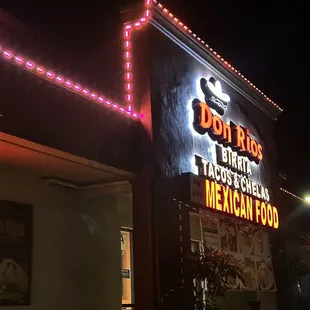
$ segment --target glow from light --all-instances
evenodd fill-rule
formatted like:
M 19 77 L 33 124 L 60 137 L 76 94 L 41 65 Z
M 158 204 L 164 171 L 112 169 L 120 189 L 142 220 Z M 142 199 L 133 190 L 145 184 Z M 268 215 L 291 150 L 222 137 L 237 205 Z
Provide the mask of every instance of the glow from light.
M 194 120 L 194 112 L 192 108 L 192 101 L 194 100 L 189 100 L 187 106 L 188 124 L 188 128 L 193 136 L 200 138 L 203 138 L 204 136 L 199 134 L 199 133 L 195 131 L 193 124 Z
M 221 82 L 217 80 L 215 82 L 215 86 L 212 82 L 208 81 L 207 80 L 207 85 L 210 91 L 221 100 L 227 103 L 230 101 L 230 98 L 228 94 L 224 93 L 222 89 Z
M 16 56 L 15 59 L 17 63 L 22 64 L 23 62 L 23 58 L 18 56 Z
M 14 55 L 12 53 L 8 51 L 4 51 L 4 53 L 3 53 L 6 58 L 10 58 Z
M 197 78 L 195 82 L 196 94 L 197 96 L 192 98 L 193 101 L 196 98 L 203 102 L 205 102 L 205 95 L 202 90 L 201 87 L 200 78 Z M 221 119 L 226 120 L 225 114 L 224 116 L 219 114 L 217 111 L 210 107 L 210 110 L 211 108 L 213 114 L 219 116 Z M 193 116 L 192 114 L 192 118 L 191 125 L 193 122 Z M 191 110 L 193 114 L 193 110 L 191 108 Z M 199 136 L 201 136 L 200 134 Z M 193 126 L 192 127 L 193 129 Z
M 305 199 L 305 200 L 309 205 L 310 203 L 310 196 L 306 196 Z
M 196 175 L 200 174 L 199 173 L 198 166 L 196 164 L 195 155 L 192 155 L 190 160 L 191 172 Z
M 38 73 L 43 74 L 45 71 L 43 68 L 39 67 L 37 67 L 37 69 Z
M 72 87 L 73 83 L 73 82 L 69 80 L 68 79 L 65 83 L 67 87 Z
M 201 87 L 201 78 L 197 78 L 195 83 L 196 87 L 196 91 L 197 97 L 194 98 L 196 98 L 203 102 L 205 102 L 205 95 L 202 90 Z M 225 116 L 220 115 L 217 111 L 210 107 L 213 113 L 213 114 L 218 116 L 222 119 L 224 120 L 226 119 Z M 208 81 L 210 78 L 211 77 L 208 77 Z
M 26 63 L 26 67 L 30 68 L 28 69 L 33 69 L 34 68 L 34 64 L 30 61 L 27 61 Z
M 188 101 L 187 106 L 188 124 L 188 128 L 193 138 L 194 149 L 197 150 L 197 147 L 195 147 L 196 142 L 201 145 L 202 144 L 206 144 L 206 148 L 208 148 L 208 145 L 210 141 L 212 141 L 212 147 L 208 149 L 209 155 L 210 153 L 212 158 L 212 162 L 216 162 L 216 151 L 215 146 L 217 143 L 213 141 L 211 139 L 207 133 L 204 135 L 199 134 L 194 128 L 193 124 L 194 118 L 194 112 L 192 108 L 192 102 L 194 98 L 194 96 L 192 99 Z M 192 172 L 196 174 L 199 172 L 195 173 L 196 169 L 195 160 L 194 160 L 192 164 L 191 162 Z M 195 153 L 195 155 L 205 158 L 207 156 L 200 156 L 199 154 Z M 202 143 L 199 142 L 202 141 Z
M 196 94 L 197 98 L 202 101 L 205 101 L 205 95 L 202 90 L 201 88 L 200 79 L 201 78 L 197 78 L 195 82 Z

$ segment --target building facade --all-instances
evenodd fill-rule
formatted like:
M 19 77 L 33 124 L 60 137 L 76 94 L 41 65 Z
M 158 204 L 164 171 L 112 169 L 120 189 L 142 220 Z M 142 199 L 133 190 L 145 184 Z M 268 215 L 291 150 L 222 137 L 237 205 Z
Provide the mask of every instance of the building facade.
M 29 310 L 77 309 L 192 309 L 192 281 L 187 255 L 194 249 L 212 246 L 231 254 L 242 261 L 245 280 L 235 279 L 226 301 L 222 302 L 221 309 L 241 309 L 247 307 L 249 300 L 260 300 L 262 309 L 277 309 L 277 278 L 274 254 L 269 245 L 281 224 L 279 206 L 276 149 L 273 134 L 275 121 L 281 112 L 280 108 L 160 3 L 148 0 L 141 6 L 124 10 L 120 14 L 122 21 L 115 22 L 116 29 L 122 29 L 122 38 L 111 44 L 113 53 L 98 64 L 98 68 L 107 67 L 105 75 L 99 70 L 86 72 L 83 64 L 63 63 L 64 55 L 58 55 L 61 65 L 55 64 L 56 59 L 44 60 L 54 55 L 46 46 L 37 44 L 22 33 L 16 22 L 6 14 L 2 12 L 0 77 L 1 101 L 1 166 L 0 217 L 2 242 L 1 246 L 2 284 L 0 305 L 16 307 L 23 304 Z M 96 66 L 96 52 L 90 51 L 90 66 Z M 77 67 L 83 70 L 82 80 L 78 78 Z M 34 47 L 29 50 L 29 42 L 34 42 Z M 98 85 L 105 85 L 103 93 Z M 89 80 L 90 84 L 79 82 Z

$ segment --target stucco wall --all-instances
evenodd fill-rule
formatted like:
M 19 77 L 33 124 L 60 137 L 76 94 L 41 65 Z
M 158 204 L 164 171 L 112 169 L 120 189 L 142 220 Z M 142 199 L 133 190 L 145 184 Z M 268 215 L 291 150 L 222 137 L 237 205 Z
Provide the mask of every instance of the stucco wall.
M 73 191 L 57 187 L 46 186 L 38 177 L 13 169 L 0 167 L 0 199 L 11 200 L 34 205 L 33 232 L 32 278 L 31 297 L 31 305 L 22 308 L 26 310 L 105 310 L 119 310 L 121 306 L 121 291 L 120 272 L 121 266 L 120 225 L 131 225 L 127 222 L 123 224 L 120 220 L 123 204 L 129 206 L 130 195 L 120 200 L 124 201 L 118 206 L 116 197 L 111 196 L 84 200 Z M 2 308 L 10 310 L 21 309 L 15 306 Z M 128 220 L 127 215 L 122 217 Z

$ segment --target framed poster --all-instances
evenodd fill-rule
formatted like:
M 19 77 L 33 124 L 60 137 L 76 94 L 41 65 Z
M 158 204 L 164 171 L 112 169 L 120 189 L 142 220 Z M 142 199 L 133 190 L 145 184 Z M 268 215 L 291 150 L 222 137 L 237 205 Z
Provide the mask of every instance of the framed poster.
M 30 301 L 31 271 L 32 234 L 33 207 L 30 205 L 9 201 L 0 200 L 0 306 L 29 305 Z

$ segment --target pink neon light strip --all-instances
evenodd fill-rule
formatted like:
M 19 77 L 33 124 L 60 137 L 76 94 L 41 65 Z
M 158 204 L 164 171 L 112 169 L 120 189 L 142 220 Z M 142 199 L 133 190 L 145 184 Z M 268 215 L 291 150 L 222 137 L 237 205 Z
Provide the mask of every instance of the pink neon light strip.
M 214 58 L 224 65 L 226 69 L 231 71 L 241 78 L 262 96 L 271 104 L 281 111 L 284 111 L 277 105 L 260 90 L 246 78 L 199 37 L 176 17 L 166 8 L 161 4 L 155 0 L 145 0 L 145 10 L 142 17 L 131 23 L 125 25 L 123 34 L 124 38 L 124 71 L 125 93 L 126 91 L 125 100 L 127 104 L 126 109 L 97 93 L 92 91 L 73 81 L 55 73 L 55 72 L 37 64 L 30 60 L 25 60 L 25 58 L 16 54 L 11 50 L 0 45 L 0 56 L 20 67 L 31 72 L 36 75 L 75 93 L 78 94 L 91 101 L 105 106 L 121 113 L 129 117 L 136 119 L 144 117 L 135 112 L 133 112 L 132 105 L 134 99 L 133 95 L 134 83 L 133 85 L 132 56 L 132 43 L 131 39 L 133 31 L 141 29 L 141 27 L 147 23 L 151 16 L 151 8 L 154 3 L 178 28 L 191 36 L 200 44 L 211 52 Z
M 131 104 L 134 100 L 133 91 L 134 86 L 132 80 L 133 80 L 132 61 L 132 54 L 131 50 L 132 46 L 132 42 L 131 40 L 133 31 L 141 29 L 147 22 L 151 15 L 152 0 L 145 0 L 145 10 L 142 17 L 139 18 L 135 21 L 131 23 L 125 24 L 123 32 L 124 42 L 124 61 L 125 59 L 124 68 L 125 93 L 125 100 L 127 104 Z
M 28 59 L 21 55 L 17 54 L 10 49 L 6 47 L 0 45 L 0 57 L 2 57 L 6 60 L 17 66 L 51 82 L 79 95 L 91 101 L 91 102 L 99 104 L 106 107 L 112 107 L 112 110 L 120 113 L 128 117 L 135 119 L 138 119 L 142 116 L 133 111 L 131 104 L 126 109 L 118 104 L 114 103 L 100 94 L 89 89 L 61 75 L 59 75 L 52 70 L 50 70 L 42 66 L 37 64 L 33 61 Z
M 208 51 L 212 53 L 213 57 L 219 61 L 224 67 L 230 71 L 235 73 L 238 76 L 261 95 L 265 98 L 264 99 L 275 107 L 280 111 L 284 111 L 268 97 L 249 80 L 243 75 L 235 68 L 223 58 L 207 44 L 198 36 L 194 33 L 193 33 L 191 29 L 183 23 L 176 17 L 166 8 L 160 3 L 155 0 L 153 0 L 155 6 L 156 5 L 161 10 L 163 14 L 167 16 L 178 28 L 195 39 L 196 42 L 201 45 L 205 48 L 207 48 Z

